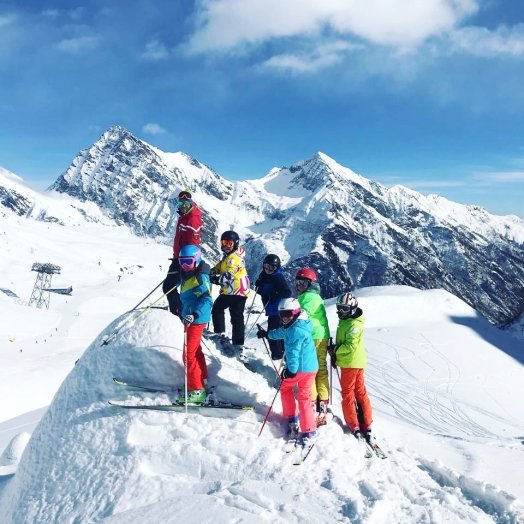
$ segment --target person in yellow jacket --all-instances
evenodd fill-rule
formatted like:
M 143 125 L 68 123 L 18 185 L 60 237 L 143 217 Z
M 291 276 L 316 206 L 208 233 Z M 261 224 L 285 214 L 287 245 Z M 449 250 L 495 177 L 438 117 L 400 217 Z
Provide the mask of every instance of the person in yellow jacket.
M 329 379 L 326 359 L 328 346 L 328 340 L 330 335 L 329 328 L 324 302 L 320 294 L 320 290 L 315 272 L 309 268 L 301 268 L 297 273 L 295 277 L 295 286 L 298 293 L 297 299 L 302 309 L 305 310 L 312 324 L 313 329 L 312 334 L 316 350 L 319 368 L 312 387 L 311 394 L 311 398 L 317 413 L 317 425 L 323 425 L 327 422 L 326 417 L 328 412 L 329 396 Z
M 339 319 L 336 336 L 336 342 L 332 359 L 332 363 L 341 368 L 341 386 L 343 415 L 346 422 L 356 438 L 371 441 L 372 408 L 364 382 L 364 370 L 366 366 L 366 352 L 363 338 L 364 324 L 364 317 L 362 309 L 358 307 L 357 297 L 350 293 L 343 293 L 337 299 L 336 306 Z M 361 422 L 357 413 L 356 401 L 362 410 Z
M 222 259 L 211 270 L 211 282 L 220 285 L 220 294 L 213 304 L 212 317 L 214 332 L 220 334 L 225 332 L 225 310 L 229 308 L 232 326 L 232 344 L 241 353 L 245 335 L 244 316 L 245 303 L 250 293 L 250 284 L 244 262 L 245 250 L 239 246 L 239 235 L 234 231 L 226 231 L 221 236 L 221 249 L 224 255 Z

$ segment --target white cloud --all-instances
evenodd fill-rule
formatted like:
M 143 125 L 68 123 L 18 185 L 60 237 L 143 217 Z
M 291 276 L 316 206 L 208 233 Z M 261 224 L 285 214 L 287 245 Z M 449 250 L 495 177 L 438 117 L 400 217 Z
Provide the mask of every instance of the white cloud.
M 413 47 L 432 35 L 451 30 L 461 19 L 477 10 L 477 0 L 369 0 L 365 1 L 351 0 L 200 0 L 197 21 L 198 28 L 189 40 L 188 50 L 193 53 L 203 53 L 213 51 L 229 51 L 246 44 L 256 44 L 270 39 L 297 36 L 318 37 L 327 28 L 341 36 L 359 37 L 374 43 L 403 48 Z
M 350 51 L 364 49 L 364 46 L 359 44 L 353 44 L 343 41 L 337 41 L 327 44 L 313 47 L 312 49 L 305 50 L 300 53 L 293 53 L 276 55 L 267 60 L 263 65 L 268 67 L 300 73 L 307 72 L 315 72 L 321 69 L 340 62 L 344 57 L 346 53 Z
M 142 132 L 148 134 L 153 135 L 157 135 L 162 134 L 167 132 L 166 130 L 159 125 L 155 123 L 148 123 L 142 127 Z
M 157 40 L 153 40 L 146 44 L 145 49 L 140 56 L 144 59 L 150 61 L 159 61 L 167 59 L 169 56 L 169 52 L 165 45 Z
M 99 43 L 98 37 L 94 36 L 83 36 L 62 40 L 54 45 L 55 47 L 61 51 L 73 54 L 75 54 L 79 52 L 91 50 L 97 47 Z
M 481 182 L 496 183 L 517 183 L 524 182 L 524 171 L 499 171 L 495 172 L 478 173 L 474 175 L 473 174 L 473 178 Z
M 519 24 L 512 27 L 500 26 L 495 30 L 491 30 L 481 27 L 467 27 L 457 30 L 451 34 L 451 39 L 455 47 L 474 55 L 486 57 L 491 57 L 503 55 L 518 57 L 524 57 L 524 24 Z
M 42 16 L 50 17 L 51 18 L 55 18 L 59 16 L 60 12 L 58 9 L 47 9 L 42 11 Z
M 3 27 L 12 24 L 15 20 L 16 17 L 13 15 L 0 15 L 0 27 Z

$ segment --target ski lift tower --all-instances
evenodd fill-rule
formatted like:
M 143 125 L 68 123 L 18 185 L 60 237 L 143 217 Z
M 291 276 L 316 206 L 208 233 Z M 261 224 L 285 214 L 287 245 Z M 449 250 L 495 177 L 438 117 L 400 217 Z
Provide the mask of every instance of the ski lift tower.
M 49 289 L 51 284 L 52 274 L 60 274 L 61 268 L 50 263 L 34 263 L 31 270 L 37 272 L 37 276 L 29 302 L 30 307 L 34 302 L 37 308 L 42 308 L 44 305 L 48 310 L 50 301 L 50 296 Z

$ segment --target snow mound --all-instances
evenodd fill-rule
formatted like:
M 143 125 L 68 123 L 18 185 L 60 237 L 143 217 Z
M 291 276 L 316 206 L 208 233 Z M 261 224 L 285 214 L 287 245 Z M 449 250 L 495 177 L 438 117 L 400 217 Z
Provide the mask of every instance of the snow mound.
M 260 424 L 275 393 L 275 375 L 260 340 L 249 339 L 252 372 L 235 358 L 225 357 L 209 339 L 203 342 L 211 380 L 220 399 L 253 405 L 255 410 L 230 419 L 194 414 L 123 410 L 107 405 L 109 399 L 122 400 L 147 397 L 151 403 L 169 403 L 168 394 L 135 392 L 113 383 L 113 376 L 176 385 L 183 384 L 184 371 L 181 361 L 183 331 L 179 320 L 163 310 L 129 312 L 113 322 L 91 344 L 65 380 L 27 446 L 17 472 L 0 499 L 0 522 L 11 524 L 30 522 L 109 522 L 113 523 L 182 522 L 459 522 L 517 522 L 524 517 L 523 507 L 512 495 L 455 470 L 418 457 L 403 447 L 404 436 L 380 439 L 389 460 L 367 459 L 356 441 L 345 434 L 339 408 L 333 422 L 323 428 L 307 463 L 296 467 L 282 449 L 283 423 L 278 400 L 274 413 L 259 439 Z M 369 375 L 370 389 L 382 388 L 371 397 L 383 427 L 392 427 L 395 416 L 388 413 L 389 392 L 408 400 L 416 379 L 404 360 L 380 356 L 391 349 L 392 327 L 382 331 L 370 327 L 367 347 L 376 372 Z M 421 383 L 431 399 L 409 403 L 417 413 L 438 416 L 437 397 L 432 395 L 432 381 L 422 378 Z M 371 324 L 380 307 L 378 294 L 373 289 L 360 294 Z M 396 289 L 397 298 L 390 307 L 405 308 L 418 294 Z M 443 364 L 434 359 L 434 374 L 445 372 L 445 380 L 454 381 L 448 359 Z M 433 327 L 439 335 L 427 331 L 428 340 L 446 336 L 444 320 Z M 397 373 L 395 385 L 381 383 L 385 371 Z M 333 305 L 327 309 L 332 331 L 336 325 Z M 399 352 L 414 345 L 407 340 L 392 349 Z M 340 391 L 335 389 L 334 407 L 340 407 Z M 470 328 L 457 325 L 465 341 Z M 107 346 L 101 342 L 116 330 L 116 335 Z M 431 354 L 429 344 L 421 349 L 420 356 Z M 436 292 L 430 300 L 438 303 L 444 298 Z M 509 367 L 516 365 L 505 355 L 501 356 Z M 454 400 L 450 387 L 446 393 Z M 399 363 L 399 369 L 387 368 Z

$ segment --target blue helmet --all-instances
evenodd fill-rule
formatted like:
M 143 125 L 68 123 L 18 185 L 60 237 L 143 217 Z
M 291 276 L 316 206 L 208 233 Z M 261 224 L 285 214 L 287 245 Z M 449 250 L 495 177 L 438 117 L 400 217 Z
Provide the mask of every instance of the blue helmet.
M 195 245 L 190 244 L 182 247 L 179 253 L 178 260 L 181 268 L 185 271 L 192 271 L 200 263 L 202 259 L 201 255 L 201 251 L 199 247 Z

